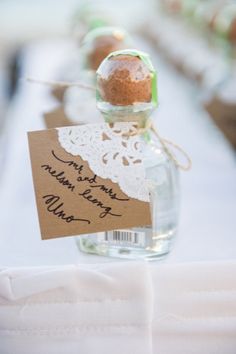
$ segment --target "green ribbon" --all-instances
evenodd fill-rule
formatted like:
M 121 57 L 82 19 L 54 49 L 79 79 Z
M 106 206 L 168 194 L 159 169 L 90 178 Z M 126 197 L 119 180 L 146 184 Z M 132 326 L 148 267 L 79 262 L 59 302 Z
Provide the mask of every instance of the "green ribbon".
M 107 21 L 101 18 L 94 18 L 90 20 L 89 23 L 89 30 L 93 30 L 98 28 L 103 27 L 107 25 Z

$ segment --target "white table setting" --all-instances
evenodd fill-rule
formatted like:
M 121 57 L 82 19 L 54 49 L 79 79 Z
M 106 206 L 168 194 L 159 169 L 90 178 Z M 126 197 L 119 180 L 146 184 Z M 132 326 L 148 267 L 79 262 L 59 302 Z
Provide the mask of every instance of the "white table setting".
M 181 172 L 181 204 L 179 230 L 171 252 L 164 260 L 153 262 L 129 261 L 82 254 L 78 249 L 73 237 L 68 237 L 41 241 L 32 178 L 26 132 L 44 129 L 43 114 L 59 105 L 50 94 L 50 87 L 27 82 L 27 77 L 44 80 L 56 80 L 58 72 L 74 48 L 73 41 L 59 40 L 43 40 L 30 44 L 25 48 L 22 58 L 21 78 L 18 90 L 8 111 L 5 133 L 4 157 L 0 174 L 0 196 L 1 200 L 0 231 L 0 354 L 13 354 L 75 353 L 84 354 L 129 353 L 140 354 L 174 354 L 181 353 L 236 354 L 236 217 L 235 210 L 236 184 L 236 168 L 234 151 L 201 107 L 199 90 L 173 69 L 146 43 L 140 40 L 140 49 L 149 51 L 158 73 L 158 85 L 159 105 L 153 121 L 162 135 L 181 145 L 191 157 L 193 165 L 191 172 Z

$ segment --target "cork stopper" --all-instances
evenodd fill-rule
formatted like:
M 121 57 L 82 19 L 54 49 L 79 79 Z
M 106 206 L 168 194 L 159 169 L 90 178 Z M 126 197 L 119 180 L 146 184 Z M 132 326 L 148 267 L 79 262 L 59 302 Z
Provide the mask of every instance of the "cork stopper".
M 232 22 L 230 27 L 229 34 L 228 36 L 230 41 L 235 42 L 236 42 L 236 15 Z
M 181 0 L 163 0 L 161 3 L 164 8 L 169 12 L 174 13 L 172 14 L 180 13 L 182 9 L 182 4 Z
M 118 28 L 108 27 L 101 27 L 103 28 L 98 28 L 89 32 L 85 38 L 83 43 L 86 49 L 86 62 L 88 69 L 96 71 L 99 66 L 104 59 L 112 52 L 126 48 L 128 47 L 127 40 L 127 33 L 123 30 Z
M 101 100 L 115 106 L 129 106 L 138 103 L 148 103 L 152 102 L 153 78 L 153 73 L 141 57 L 135 53 L 135 55 L 126 51 L 122 51 L 114 53 L 110 56 L 102 63 L 97 72 L 97 86 L 98 94 Z

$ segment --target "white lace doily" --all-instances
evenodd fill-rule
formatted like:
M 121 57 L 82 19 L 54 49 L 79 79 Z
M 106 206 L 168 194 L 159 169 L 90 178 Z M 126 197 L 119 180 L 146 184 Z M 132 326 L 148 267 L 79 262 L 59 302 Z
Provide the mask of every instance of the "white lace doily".
M 83 160 L 87 161 L 91 170 L 98 176 L 102 178 L 109 179 L 113 182 L 118 184 L 120 188 L 128 197 L 147 202 L 149 201 L 149 194 L 145 179 L 145 172 L 142 160 L 142 144 L 139 136 L 131 136 L 123 135 L 134 129 L 133 122 L 126 122 L 124 123 L 117 123 L 111 128 L 107 123 L 97 124 L 89 124 L 78 126 L 57 128 L 58 134 L 58 139 L 61 146 L 69 153 L 75 156 L 79 155 Z

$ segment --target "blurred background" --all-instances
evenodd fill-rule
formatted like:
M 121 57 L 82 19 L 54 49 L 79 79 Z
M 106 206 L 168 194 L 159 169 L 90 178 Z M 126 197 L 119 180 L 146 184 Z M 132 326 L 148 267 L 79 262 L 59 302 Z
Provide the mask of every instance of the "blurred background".
M 134 34 L 138 34 L 150 41 L 157 54 L 161 56 L 171 65 L 204 91 L 204 97 L 201 102 L 232 145 L 236 146 L 235 135 L 235 74 L 236 8 L 235 0 L 146 0 L 112 2 L 108 0 L 87 1 L 77 0 L 59 1 L 53 0 L 34 2 L 27 0 L 18 1 L 14 0 L 0 0 L 0 128 L 2 132 L 8 104 L 16 90 L 20 70 L 22 54 L 30 44 L 45 39 L 67 38 L 77 40 L 83 36 L 89 29 L 89 22 L 92 16 L 106 24 L 122 26 Z
M 6 110 L 16 90 L 22 63 L 22 57 L 32 43 L 40 43 L 50 39 L 55 41 L 61 38 L 78 41 L 89 29 L 90 16 L 93 16 L 107 24 L 114 25 L 124 26 L 128 29 L 134 29 L 139 22 L 144 20 L 151 11 L 149 1 L 145 5 L 142 0 L 132 1 L 129 2 L 122 0 L 116 3 L 108 0 L 89 1 L 79 0 L 70 0 L 66 1 L 60 0 L 43 0 L 39 2 L 33 2 L 29 0 L 15 1 L 17 0 L 0 0 L 0 135 L 3 130 L 3 125 L 6 118 Z
M 42 80 L 78 79 L 72 73 L 81 69 L 79 61 L 77 69 L 75 57 L 80 57 L 81 41 L 90 29 L 104 24 L 124 27 L 131 35 L 135 47 L 150 53 L 158 73 L 159 108 L 155 116 L 156 123 L 163 134 L 183 146 L 191 155 L 193 162 L 193 171 L 183 176 L 183 202 L 180 230 L 181 237 L 171 259 L 183 260 L 208 259 L 213 243 L 218 258 L 226 258 L 236 256 L 235 251 L 229 247 L 231 239 L 235 233 L 235 200 L 236 94 L 236 0 L 140 0 L 124 1 L 97 0 L 92 1 L 72 0 L 43 0 L 39 1 L 21 0 L 0 0 L 0 194 L 2 202 L 0 220 L 0 247 L 9 264 L 26 264 L 27 257 L 38 254 L 38 258 L 33 257 L 36 264 L 53 261 L 52 248 L 57 260 L 60 254 L 61 262 L 66 262 L 72 257 L 69 252 L 65 255 L 60 242 L 70 242 L 60 240 L 41 245 L 39 235 L 29 164 L 26 131 L 45 128 L 44 113 L 66 103 L 65 99 L 58 98 L 49 87 L 26 83 L 27 76 Z M 14 215 L 14 223 L 9 215 L 9 209 Z M 19 239 L 24 240 L 21 246 L 16 246 Z M 37 232 L 37 243 L 31 234 Z M 32 248 L 29 253 L 23 245 Z M 183 246 L 186 251 L 184 257 L 182 252 Z M 187 237 L 192 232 L 192 238 Z M 8 240 L 12 241 L 10 246 Z

